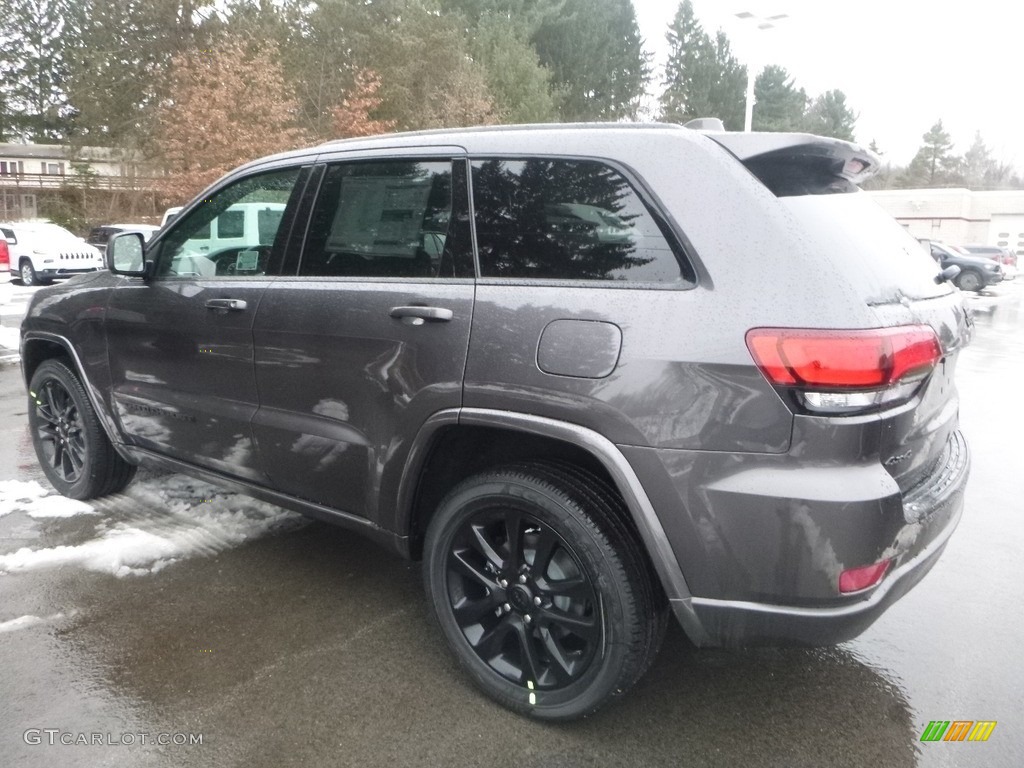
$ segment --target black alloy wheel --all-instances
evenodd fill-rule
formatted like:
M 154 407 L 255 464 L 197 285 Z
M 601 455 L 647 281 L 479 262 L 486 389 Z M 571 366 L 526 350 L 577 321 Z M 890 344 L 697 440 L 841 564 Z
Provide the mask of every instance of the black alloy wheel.
M 80 481 L 85 465 L 87 448 L 79 410 L 73 398 L 63 383 L 55 378 L 49 378 L 35 393 L 36 427 L 38 443 L 42 452 L 41 460 L 64 482 L 70 485 Z
M 588 715 L 627 690 L 642 676 L 656 656 L 665 629 L 666 603 L 618 493 L 602 479 L 571 464 L 537 462 L 507 465 L 474 475 L 456 486 L 442 501 L 428 524 L 424 545 L 424 578 L 429 604 L 451 650 L 475 684 L 503 706 L 538 719 L 569 720 Z
M 64 496 L 82 500 L 120 492 L 134 477 L 137 468 L 118 455 L 103 429 L 83 387 L 75 372 L 63 360 L 51 359 L 40 364 L 33 374 L 29 386 L 28 418 L 31 437 L 42 470 L 53 487 Z
M 514 683 L 540 690 L 562 688 L 579 679 L 588 668 L 600 646 L 602 637 L 602 612 L 593 583 L 567 544 L 552 530 L 518 508 L 499 503 L 476 513 L 459 528 L 449 550 L 447 566 L 447 593 L 455 620 L 474 653 L 499 675 Z

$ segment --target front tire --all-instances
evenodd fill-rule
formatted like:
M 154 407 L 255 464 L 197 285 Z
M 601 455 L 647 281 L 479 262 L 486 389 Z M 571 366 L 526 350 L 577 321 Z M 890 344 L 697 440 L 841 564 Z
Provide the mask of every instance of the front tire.
M 611 698 L 627 691 L 650 666 L 661 642 L 667 614 L 644 555 L 623 520 L 622 501 L 601 479 L 574 468 L 543 464 L 517 464 L 476 475 L 461 483 L 442 501 L 427 530 L 424 553 L 424 578 L 429 602 L 451 649 L 478 687 L 497 702 L 517 712 L 544 720 L 570 720 L 593 713 Z
M 30 260 L 24 258 L 20 265 L 19 271 L 22 282 L 25 286 L 33 286 L 40 285 L 41 282 Z
M 981 277 L 977 272 L 970 270 L 965 270 L 957 279 L 957 285 L 961 290 L 971 292 L 978 292 L 983 286 L 983 281 Z
M 59 493 L 70 498 L 84 500 L 119 492 L 132 480 L 136 469 L 117 454 L 105 433 L 79 379 L 67 365 L 57 360 L 49 360 L 42 363 L 35 372 L 30 382 L 28 415 L 33 444 L 40 464 L 48 480 Z

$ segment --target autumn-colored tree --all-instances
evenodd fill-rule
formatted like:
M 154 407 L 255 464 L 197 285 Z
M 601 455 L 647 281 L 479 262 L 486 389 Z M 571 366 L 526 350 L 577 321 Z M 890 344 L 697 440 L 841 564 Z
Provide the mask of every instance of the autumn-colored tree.
M 463 59 L 447 76 L 444 89 L 434 94 L 432 98 L 423 99 L 420 108 L 420 121 L 423 128 L 447 128 L 497 124 L 498 116 L 493 101 L 487 89 L 487 85 L 482 69 L 467 59 Z
M 171 66 L 169 96 L 159 107 L 157 145 L 160 149 L 160 159 L 168 175 L 161 184 L 161 191 L 172 201 L 185 201 L 238 164 L 266 155 L 295 148 L 307 142 L 305 134 L 294 124 L 298 106 L 294 95 L 286 85 L 277 57 L 277 46 L 273 43 L 264 43 L 257 47 L 242 41 L 228 39 L 207 50 L 194 50 L 175 57 Z
M 392 131 L 396 124 L 394 120 L 377 120 L 371 117 L 371 113 L 381 104 L 382 100 L 377 94 L 381 84 L 381 77 L 371 70 L 361 70 L 355 76 L 353 89 L 331 113 L 333 131 L 336 138 L 345 138 L 378 135 Z

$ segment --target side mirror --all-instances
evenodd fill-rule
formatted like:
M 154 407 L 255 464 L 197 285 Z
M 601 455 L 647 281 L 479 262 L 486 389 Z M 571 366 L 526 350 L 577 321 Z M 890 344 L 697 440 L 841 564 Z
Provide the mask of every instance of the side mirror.
M 106 259 L 108 268 L 112 273 L 126 276 L 147 277 L 148 273 L 147 265 L 144 259 L 144 243 L 143 234 L 136 232 L 124 232 L 112 236 L 108 241 L 106 251 Z
M 955 279 L 961 273 L 961 268 L 956 265 L 952 265 L 942 270 L 939 275 L 936 275 L 935 282 L 939 284 Z

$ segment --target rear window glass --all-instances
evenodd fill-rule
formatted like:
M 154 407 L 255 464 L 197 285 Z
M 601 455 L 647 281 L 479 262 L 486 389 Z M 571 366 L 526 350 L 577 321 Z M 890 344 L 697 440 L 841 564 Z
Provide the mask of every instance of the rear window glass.
M 925 248 L 864 192 L 857 191 L 846 194 L 810 195 L 780 198 L 780 203 L 795 216 L 806 235 L 822 255 L 822 268 L 827 272 L 842 268 L 843 279 L 859 285 L 859 293 L 869 303 L 887 303 L 904 296 L 911 299 L 924 299 L 948 294 L 953 289 L 949 283 L 936 283 L 935 278 L 939 271 L 938 265 Z
M 658 283 L 682 282 L 680 263 L 657 222 L 623 175 L 601 162 L 534 158 L 518 160 L 474 160 L 472 170 L 476 231 L 482 277 L 576 280 L 601 280 Z

